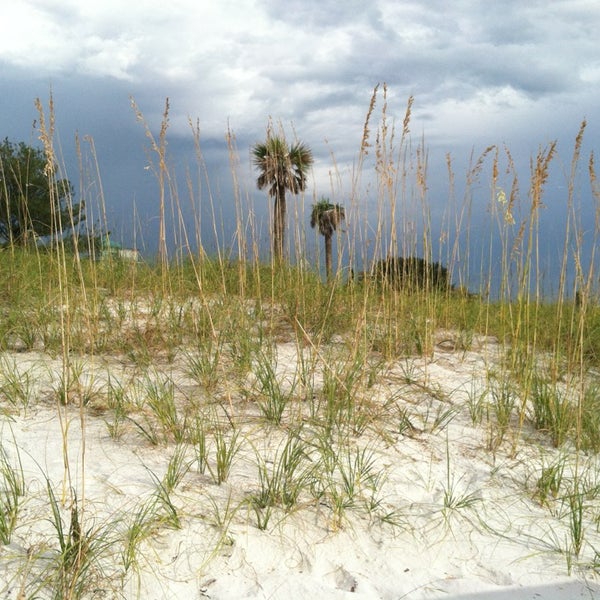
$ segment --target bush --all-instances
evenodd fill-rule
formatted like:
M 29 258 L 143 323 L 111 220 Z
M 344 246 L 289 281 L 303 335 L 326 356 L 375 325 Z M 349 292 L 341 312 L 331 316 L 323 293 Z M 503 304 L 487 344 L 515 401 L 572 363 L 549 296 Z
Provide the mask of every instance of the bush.
M 378 282 L 387 284 L 397 289 L 414 290 L 433 290 L 444 291 L 450 289 L 451 285 L 448 270 L 437 262 L 430 263 L 423 258 L 415 257 L 393 257 L 377 261 L 372 271 L 372 275 Z

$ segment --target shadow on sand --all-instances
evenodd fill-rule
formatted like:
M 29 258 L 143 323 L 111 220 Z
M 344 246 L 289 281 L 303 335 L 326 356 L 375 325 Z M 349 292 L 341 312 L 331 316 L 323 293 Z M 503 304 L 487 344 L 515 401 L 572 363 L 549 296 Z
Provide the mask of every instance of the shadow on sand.
M 447 600 L 581 600 L 600 600 L 600 584 L 582 581 L 566 581 L 563 583 L 556 583 L 549 585 L 521 586 L 517 587 L 513 586 L 500 590 L 494 591 L 478 592 L 447 596 Z M 410 600 L 410 595 L 405 598 Z

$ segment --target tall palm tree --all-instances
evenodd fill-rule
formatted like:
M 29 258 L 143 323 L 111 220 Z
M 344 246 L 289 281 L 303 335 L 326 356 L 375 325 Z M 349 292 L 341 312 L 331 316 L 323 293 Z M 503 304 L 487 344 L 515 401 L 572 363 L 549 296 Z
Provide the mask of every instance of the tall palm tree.
M 345 211 L 343 207 L 338 204 L 331 204 L 328 199 L 322 198 L 319 202 L 313 205 L 310 224 L 313 229 L 318 224 L 319 233 L 324 236 L 325 244 L 325 257 L 327 281 L 331 281 L 332 269 L 332 237 L 338 226 L 341 222 L 345 220 Z
M 304 190 L 306 186 L 308 170 L 313 162 L 312 153 L 308 146 L 300 142 L 288 146 L 283 137 L 268 135 L 266 143 L 257 143 L 252 149 L 252 158 L 254 166 L 260 171 L 257 182 L 259 190 L 267 187 L 269 196 L 274 198 L 273 243 L 273 256 L 276 262 L 282 261 L 284 252 L 284 241 L 286 217 L 286 190 L 295 195 Z

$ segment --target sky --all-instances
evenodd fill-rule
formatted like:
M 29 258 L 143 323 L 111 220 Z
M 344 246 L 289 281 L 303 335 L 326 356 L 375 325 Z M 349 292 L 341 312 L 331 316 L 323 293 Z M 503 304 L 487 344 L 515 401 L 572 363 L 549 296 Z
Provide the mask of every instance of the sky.
M 282 126 L 288 137 L 308 143 L 316 158 L 304 201 L 308 203 L 324 195 L 341 204 L 349 200 L 368 107 L 375 85 L 380 85 L 372 132 L 374 137 L 382 105 L 382 85 L 387 84 L 387 118 L 395 121 L 399 138 L 408 98 L 413 97 L 409 142 L 415 148 L 423 142 L 428 151 L 428 201 L 434 216 L 443 214 L 449 200 L 446 154 L 451 154 L 458 181 L 464 180 L 468 161 L 492 144 L 509 148 L 522 175 L 522 193 L 525 197 L 530 157 L 557 140 L 556 177 L 552 193 L 564 188 L 561 171 L 568 171 L 576 135 L 584 118 L 587 122 L 583 151 L 584 163 L 600 134 L 600 44 L 600 2 L 596 0 L 426 0 L 169 0 L 101 0 L 17 0 L 0 6 L 0 138 L 37 143 L 35 97 L 47 108 L 51 93 L 55 109 L 57 138 L 67 173 L 89 205 L 103 195 L 108 226 L 116 239 L 155 253 L 159 197 L 149 140 L 132 107 L 132 98 L 153 135 L 157 138 L 166 102 L 169 98 L 168 152 L 181 199 L 193 196 L 205 207 L 207 197 L 213 197 L 226 229 L 233 219 L 235 195 L 256 220 L 261 244 L 267 244 L 269 200 L 256 187 L 250 159 L 250 146 L 265 139 L 269 119 Z M 226 132 L 234 135 L 236 176 L 233 180 Z M 200 176 L 192 126 L 198 126 L 202 163 Z M 559 227 L 560 215 L 548 208 L 549 232 Z M 83 146 L 83 169 L 77 163 L 75 136 Z M 581 195 L 587 203 L 589 183 L 582 177 Z M 489 197 L 489 183 L 482 182 L 482 195 Z M 191 173 L 193 193 L 188 193 L 187 173 Z M 97 161 L 101 184 L 92 175 Z

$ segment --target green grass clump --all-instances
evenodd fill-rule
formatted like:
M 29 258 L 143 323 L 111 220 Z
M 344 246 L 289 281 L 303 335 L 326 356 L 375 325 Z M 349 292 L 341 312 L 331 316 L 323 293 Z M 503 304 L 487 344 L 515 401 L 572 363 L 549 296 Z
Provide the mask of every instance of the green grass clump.
M 563 445 L 574 427 L 576 419 L 576 410 L 571 400 L 562 388 L 538 377 L 535 377 L 532 384 L 531 396 L 532 412 L 532 420 L 535 427 L 540 430 L 548 433 L 554 446 L 558 447 Z
M 25 480 L 19 454 L 17 453 L 16 465 L 10 459 L 4 446 L 0 445 L 0 543 L 6 545 L 11 543 L 11 539 L 18 522 L 19 512 L 25 496 Z

